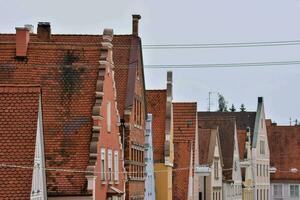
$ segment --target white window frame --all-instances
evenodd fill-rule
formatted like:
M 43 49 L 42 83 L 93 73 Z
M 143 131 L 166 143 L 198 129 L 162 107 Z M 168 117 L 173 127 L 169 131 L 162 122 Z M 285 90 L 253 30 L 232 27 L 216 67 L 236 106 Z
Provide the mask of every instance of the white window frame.
M 112 150 L 110 149 L 109 148 L 107 153 L 108 155 L 108 165 L 107 163 L 108 167 L 107 166 L 108 174 L 108 179 L 110 182 L 113 181 L 113 174 L 112 176 L 113 172 L 112 157 Z
M 108 100 L 106 110 L 107 114 L 106 112 L 107 116 L 107 120 L 106 118 L 107 124 L 107 132 L 111 132 L 111 102 L 109 101 Z
M 101 180 L 104 181 L 106 180 L 106 152 L 105 148 L 101 148 Z
M 294 197 L 292 198 L 296 197 L 299 197 L 299 185 L 297 184 L 290 184 L 289 187 L 289 193 L 290 197 Z M 292 186 L 296 186 L 298 189 L 297 194 L 298 192 L 297 196 L 293 195 L 292 196 L 292 192 L 291 188 Z M 294 192 L 296 192 L 295 190 Z
M 273 187 L 273 196 L 276 197 L 283 197 L 283 185 L 281 184 L 274 184 Z M 281 189 L 281 194 L 279 195 L 280 194 L 276 194 L 275 187 L 275 186 L 279 187 L 280 185 Z
M 119 153 L 118 151 L 114 151 L 114 179 L 117 183 L 119 180 Z

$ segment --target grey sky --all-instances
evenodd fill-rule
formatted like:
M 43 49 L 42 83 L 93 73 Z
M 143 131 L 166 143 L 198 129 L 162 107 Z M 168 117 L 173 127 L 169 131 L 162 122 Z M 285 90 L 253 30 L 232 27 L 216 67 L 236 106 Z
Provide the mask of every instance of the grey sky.
M 53 0 L 49 1 L 37 0 L 30 0 L 8 1 L 0 0 L 1 6 L 0 19 L 0 32 L 14 32 L 16 26 L 21 26 L 25 24 L 32 24 L 36 27 L 37 21 L 51 21 L 53 33 L 88 33 L 95 34 L 102 33 L 103 29 L 108 27 L 113 28 L 116 34 L 125 34 L 131 32 L 131 14 L 136 13 L 141 14 L 140 29 L 143 44 L 213 43 L 294 40 L 300 40 L 300 28 L 298 24 L 300 17 L 300 0 L 251 0 L 246 1 L 236 0 L 219 1 L 215 0 L 132 0 L 113 0 L 105 1 L 99 0 L 81 1 Z M 213 69 L 174 69 L 174 92 L 175 100 L 182 101 L 197 101 L 200 110 L 207 110 L 208 100 L 208 91 L 221 92 L 229 103 L 234 103 L 237 107 L 243 102 L 248 110 L 256 110 L 257 96 L 264 96 L 267 116 L 279 123 L 289 123 L 289 117 L 300 119 L 300 97 L 299 88 L 300 66 L 279 66 L 275 67 L 265 67 Z M 299 56 L 300 44 L 299 46 L 279 47 L 208 49 L 170 50 L 144 50 L 144 64 L 176 64 L 251 62 L 300 60 Z M 165 88 L 166 70 L 146 69 L 146 88 Z M 216 104 L 216 92 L 213 96 L 215 110 Z

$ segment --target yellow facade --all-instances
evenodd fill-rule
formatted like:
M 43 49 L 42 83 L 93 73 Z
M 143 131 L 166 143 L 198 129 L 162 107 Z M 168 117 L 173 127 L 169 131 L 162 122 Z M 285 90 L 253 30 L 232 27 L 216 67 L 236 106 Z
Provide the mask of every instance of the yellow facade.
M 156 196 L 156 200 L 172 200 L 172 167 L 170 166 L 166 166 L 165 163 L 156 163 L 154 164 L 155 174 L 155 182 Z

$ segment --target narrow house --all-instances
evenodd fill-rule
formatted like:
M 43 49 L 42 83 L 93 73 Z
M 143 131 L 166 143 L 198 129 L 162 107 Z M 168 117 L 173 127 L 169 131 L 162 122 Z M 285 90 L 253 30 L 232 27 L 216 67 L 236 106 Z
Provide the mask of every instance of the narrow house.
M 144 198 L 145 179 L 144 175 L 145 167 L 145 161 L 144 157 L 145 151 L 145 132 L 147 113 L 145 99 L 145 85 L 143 63 L 142 46 L 141 39 L 139 36 L 139 21 L 141 17 L 140 15 L 132 15 L 132 33 L 129 35 L 116 35 L 113 40 L 114 64 L 115 78 L 117 94 L 117 106 L 120 116 L 120 130 L 122 137 L 122 141 L 124 152 L 125 165 L 127 174 L 126 189 L 126 200 L 143 200 Z
M 155 182 L 156 200 L 172 200 L 172 172 L 174 156 L 173 137 L 173 111 L 172 98 L 173 100 L 172 91 L 172 72 L 167 72 L 167 89 L 159 90 L 147 90 L 146 94 L 147 98 L 147 111 L 152 114 L 153 119 L 152 123 L 153 131 L 153 150 L 155 177 Z
M 278 199 L 287 200 L 299 200 L 300 198 L 299 192 L 300 182 L 300 142 L 300 126 L 296 125 L 290 126 L 278 125 L 275 123 L 271 123 L 271 121 L 267 119 L 267 126 L 268 136 L 270 151 L 270 167 L 271 171 L 270 178 L 271 183 L 270 192 L 270 199 L 274 200 Z
M 148 114 L 147 117 L 146 125 L 145 142 L 145 165 L 146 163 L 145 172 L 145 200 L 154 200 L 156 199 L 155 194 L 155 184 L 154 171 L 153 152 L 153 146 L 152 121 L 152 114 Z
M 239 148 L 238 143 L 237 136 L 236 121 L 231 118 L 227 118 L 226 116 L 222 116 L 221 112 L 214 112 L 216 113 L 208 112 L 199 112 L 198 114 L 199 126 L 202 128 L 213 128 L 218 127 L 219 137 L 220 135 L 221 152 L 223 160 L 224 167 L 223 168 L 223 199 L 231 199 L 242 200 L 242 180 L 240 164 Z
M 193 102 L 173 102 L 173 116 L 174 146 L 174 164 L 172 176 L 173 177 L 172 184 L 173 200 L 190 200 L 199 199 L 198 195 L 199 193 L 199 180 L 197 176 L 195 176 L 194 168 L 199 165 L 199 157 L 195 155 L 199 155 L 198 137 L 197 114 L 197 103 Z
M 199 185 L 200 189 L 199 194 L 199 199 L 204 200 L 222 200 L 222 184 L 223 176 L 222 171 L 223 167 L 223 163 L 218 127 L 213 128 L 215 129 L 205 128 L 198 128 L 199 134 L 199 165 L 195 170 L 202 174 Z
M 41 92 L 39 86 L 29 85 L 6 85 L 0 84 L 0 154 L 0 199 L 15 199 L 26 200 L 30 199 L 33 200 L 37 199 L 42 200 L 46 200 L 47 198 L 46 180 L 45 173 L 43 127 Z

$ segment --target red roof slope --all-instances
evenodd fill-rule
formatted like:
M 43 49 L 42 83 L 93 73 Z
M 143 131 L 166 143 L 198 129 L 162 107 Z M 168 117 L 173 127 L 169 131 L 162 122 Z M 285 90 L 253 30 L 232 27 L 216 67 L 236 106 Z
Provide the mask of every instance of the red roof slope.
M 0 164 L 24 166 L 25 167 L 33 167 L 34 163 L 35 147 L 37 129 L 38 107 L 40 91 L 39 87 L 34 86 L 0 85 Z M 0 166 L 0 199 L 22 199 L 26 200 L 30 199 L 32 180 L 33 168 L 17 168 Z
M 173 103 L 173 122 L 174 140 L 173 138 L 174 146 L 174 160 L 173 183 L 173 200 L 182 200 L 187 199 L 188 195 L 188 191 L 189 175 L 190 171 L 189 169 L 191 160 L 191 148 L 192 146 L 193 161 L 195 152 L 196 127 L 197 103 Z M 176 170 L 177 169 L 183 169 L 181 170 Z
M 238 142 L 239 152 L 240 160 L 243 160 L 246 156 L 246 145 L 245 147 L 246 143 L 247 134 L 246 130 L 238 130 L 237 132 L 237 136 Z
M 173 179 L 172 184 L 173 200 L 186 200 L 188 196 L 189 173 L 190 161 L 190 154 L 192 142 L 184 141 L 180 142 L 175 142 L 174 145 L 174 158 L 175 156 L 174 162 Z
M 212 129 L 198 129 L 199 135 L 199 164 L 202 165 L 208 165 L 212 164 L 213 158 L 213 153 L 215 145 L 215 143 L 217 139 L 216 132 L 218 130 L 213 131 Z
M 300 173 L 293 173 L 289 172 L 291 168 L 295 168 L 300 169 L 300 126 L 280 126 L 272 125 L 267 127 L 270 153 L 270 166 L 278 168 L 275 174 L 271 174 L 271 181 L 298 181 L 299 183 L 300 177 Z
M 153 134 L 152 132 L 153 138 L 153 152 L 154 162 L 164 162 L 164 151 L 165 135 L 166 103 L 166 98 L 167 94 L 166 90 L 147 90 L 146 92 L 147 106 L 148 113 L 151 113 L 153 117 L 152 127 Z
M 19 61 L 15 59 L 15 34 L 0 34 L 0 84 L 37 84 L 41 85 L 43 92 L 44 126 L 45 151 L 46 167 L 80 170 L 85 170 L 88 163 L 89 155 L 89 148 L 91 137 L 91 132 L 93 123 L 92 118 L 92 108 L 95 101 L 95 94 L 97 75 L 99 69 L 100 51 L 102 39 L 102 35 L 68 35 L 52 34 L 50 42 L 39 42 L 36 34 L 30 34 L 30 40 L 27 55 L 27 60 L 23 61 Z M 115 67 L 115 77 L 117 92 L 117 104 L 121 117 L 124 111 L 127 91 L 127 84 L 128 68 L 130 57 L 131 41 L 134 36 L 128 35 L 119 35 L 114 37 L 112 42 L 114 46 L 113 51 L 113 56 Z M 86 190 L 86 179 L 84 173 L 72 173 L 47 171 L 47 183 L 48 195 L 89 195 Z

